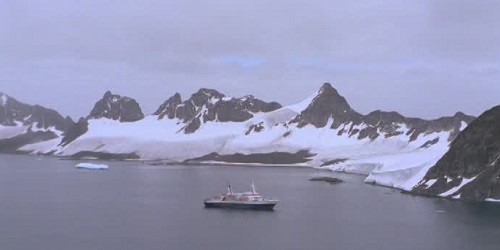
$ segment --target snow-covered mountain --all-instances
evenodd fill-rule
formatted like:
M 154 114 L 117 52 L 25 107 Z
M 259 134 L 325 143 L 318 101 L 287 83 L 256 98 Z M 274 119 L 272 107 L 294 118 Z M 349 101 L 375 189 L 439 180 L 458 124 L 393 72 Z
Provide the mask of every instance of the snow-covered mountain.
M 41 147 L 48 150 L 37 151 L 39 153 L 48 153 L 59 144 L 64 133 L 68 128 L 73 126 L 73 121 L 68 117 L 65 118 L 55 111 L 38 105 L 30 105 L 22 103 L 4 93 L 0 93 L 0 152 L 17 152 L 21 151 L 26 152 L 36 151 L 37 150 L 31 150 L 31 146 L 37 147 Z
M 325 83 L 307 106 L 292 120 L 288 124 L 301 128 L 311 125 L 317 128 L 321 128 L 328 127 L 333 130 L 337 131 L 338 136 L 347 135 L 361 140 L 367 138 L 374 142 L 380 135 L 386 138 L 396 137 L 407 137 L 408 142 L 415 141 L 421 134 L 430 134 L 445 131 L 452 132 L 446 141 L 452 141 L 459 131 L 461 127 L 465 126 L 475 118 L 459 112 L 451 117 L 444 117 L 434 120 L 426 120 L 418 118 L 407 118 L 396 112 L 373 111 L 367 115 L 362 115 L 352 109 L 344 97 L 339 94 L 330 84 Z M 438 142 L 433 139 L 425 142 L 421 147 L 427 147 Z
M 251 96 L 247 96 L 240 98 L 227 97 L 223 94 L 211 89 L 201 89 L 184 102 L 178 93 L 166 100 L 153 115 L 142 117 L 133 122 L 128 122 L 111 115 L 105 116 L 101 114 L 119 114 L 128 113 L 143 114 L 139 106 L 108 105 L 109 100 L 125 99 L 132 103 L 137 103 L 132 98 L 115 95 L 107 92 L 102 99 L 96 103 L 89 116 L 79 121 L 74 127 L 69 129 L 68 134 L 63 140 L 63 147 L 58 147 L 57 155 L 77 157 L 138 158 L 150 160 L 164 160 L 181 161 L 218 151 L 217 148 L 229 138 L 244 132 L 249 121 L 259 115 L 281 108 L 280 104 L 273 102 L 268 103 Z
M 431 120 L 409 118 L 395 112 L 376 111 L 363 115 L 354 110 L 347 101 L 331 84 L 325 83 L 319 90 L 298 104 L 283 106 L 275 102 L 265 102 L 252 96 L 233 98 L 211 89 L 201 89 L 185 100 L 177 93 L 165 101 L 154 114 L 144 116 L 138 103 L 130 97 L 122 97 L 108 92 L 96 103 L 89 116 L 81 119 L 68 129 L 60 144 L 47 150 L 54 151 L 54 155 L 77 158 L 88 157 L 194 163 L 204 162 L 234 164 L 301 165 L 363 174 L 367 175 L 366 181 L 393 187 L 410 190 L 422 180 L 428 171 L 447 151 L 450 143 L 475 118 L 459 112 L 452 116 Z
M 414 193 L 429 195 L 480 201 L 487 199 L 492 199 L 500 201 L 500 106 L 496 106 L 482 114 L 467 127 L 453 142 L 449 150 L 427 173 L 424 178 L 413 191 Z

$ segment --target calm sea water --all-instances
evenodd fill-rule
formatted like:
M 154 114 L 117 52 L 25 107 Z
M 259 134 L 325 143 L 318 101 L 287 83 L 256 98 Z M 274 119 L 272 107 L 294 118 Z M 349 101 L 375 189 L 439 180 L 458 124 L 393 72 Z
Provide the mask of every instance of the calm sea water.
M 218 167 L 150 166 L 129 162 L 111 162 L 109 171 L 75 170 L 73 161 L 12 155 L 0 155 L 0 249 L 107 249 L 246 249 L 250 250 L 263 249 L 419 249 L 500 249 L 500 206 L 492 204 L 473 204 L 405 195 L 395 190 L 364 184 L 361 176 L 335 174 L 345 180 L 343 184 L 333 185 L 307 181 L 310 176 L 323 173 L 311 169 L 268 167 Z M 205 209 L 202 204 L 203 198 L 223 192 L 229 180 L 236 191 L 247 191 L 251 180 L 255 182 L 259 191 L 282 200 L 273 212 Z

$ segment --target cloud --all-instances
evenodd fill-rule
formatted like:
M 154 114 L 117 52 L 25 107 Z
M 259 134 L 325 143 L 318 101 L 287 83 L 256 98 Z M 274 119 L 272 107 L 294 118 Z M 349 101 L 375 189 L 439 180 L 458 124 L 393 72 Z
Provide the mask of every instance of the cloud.
M 459 109 L 476 114 L 499 102 L 494 94 L 499 92 L 500 31 L 497 27 L 500 17 L 496 12 L 500 7 L 500 1 L 299 1 L 294 0 L 256 1 L 221 0 L 217 1 L 170 0 L 120 1 L 23 1 L 5 0 L 0 3 L 0 89 L 29 101 L 49 105 L 74 116 L 87 114 L 93 101 L 107 88 L 137 97 L 148 110 L 152 110 L 176 90 L 186 95 L 200 87 L 213 87 L 232 95 L 242 95 L 250 93 L 268 100 L 276 100 L 286 104 L 298 101 L 312 92 L 324 81 L 334 82 L 356 108 L 364 112 L 379 108 L 397 110 L 410 115 L 432 117 L 452 113 Z M 62 96 L 71 96 L 78 91 L 78 105 L 69 99 L 54 98 L 49 89 L 42 96 L 39 91 L 27 91 L 41 87 L 56 88 Z M 456 94 L 431 109 L 416 103 L 432 103 L 450 91 Z M 474 86 L 483 91 L 477 101 L 463 102 Z M 423 90 L 408 94 L 408 89 Z M 386 98 L 386 93 L 392 93 L 394 97 Z M 458 85 L 464 91 L 455 91 Z

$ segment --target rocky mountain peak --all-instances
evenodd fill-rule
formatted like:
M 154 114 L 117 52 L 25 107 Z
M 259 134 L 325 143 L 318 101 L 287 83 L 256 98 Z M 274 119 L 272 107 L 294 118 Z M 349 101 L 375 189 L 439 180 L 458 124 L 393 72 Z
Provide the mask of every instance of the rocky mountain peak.
M 224 97 L 225 97 L 225 95 L 213 89 L 201 88 L 201 89 L 192 95 L 190 99 L 193 103 L 195 106 L 200 107 L 204 105 L 214 104 L 215 102 Z
M 337 90 L 330 84 L 332 83 L 325 82 L 323 84 L 318 91 L 318 95 L 325 94 L 329 94 L 327 93 L 339 95 Z
M 90 119 L 94 119 L 105 118 L 114 120 L 118 120 L 121 122 L 131 122 L 143 119 L 144 115 L 139 105 L 134 98 L 127 97 L 114 94 L 110 91 L 106 91 L 102 99 L 97 102 L 87 118 Z
M 462 112 L 457 112 L 453 117 L 458 120 L 467 121 L 465 122 L 469 123 L 474 119 L 476 118 L 465 114 Z
M 112 92 L 109 90 L 107 91 L 106 91 L 103 97 L 105 99 L 109 98 L 113 96 Z
M 356 121 L 360 119 L 361 115 L 354 111 L 350 106 L 345 98 L 339 94 L 337 90 L 329 83 L 324 83 L 315 96 L 307 108 L 300 113 L 293 122 L 298 122 L 300 127 L 310 124 L 318 128 L 325 127 L 330 119 L 332 118 L 334 122 L 331 127 L 337 128 L 341 124 L 351 120 Z
M 169 98 L 169 100 L 177 102 L 178 100 L 178 102 L 182 102 L 182 98 L 180 94 L 177 92 L 173 95 L 173 96 Z
M 313 100 L 312 104 L 316 103 L 317 102 L 326 101 L 326 100 L 331 104 L 340 107 L 344 108 L 346 110 L 351 110 L 351 108 L 346 99 L 341 95 L 339 93 L 330 83 L 324 83 L 317 93 L 317 97 Z

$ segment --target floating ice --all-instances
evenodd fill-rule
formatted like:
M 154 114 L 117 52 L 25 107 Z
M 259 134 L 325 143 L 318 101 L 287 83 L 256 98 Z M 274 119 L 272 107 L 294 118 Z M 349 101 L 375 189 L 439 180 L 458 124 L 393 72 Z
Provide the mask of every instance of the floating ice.
M 103 170 L 108 169 L 108 165 L 103 164 L 85 163 L 80 163 L 74 166 L 77 168 L 87 169 L 96 170 Z

